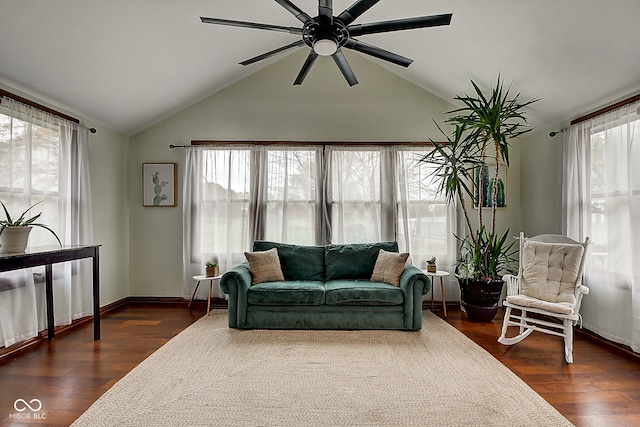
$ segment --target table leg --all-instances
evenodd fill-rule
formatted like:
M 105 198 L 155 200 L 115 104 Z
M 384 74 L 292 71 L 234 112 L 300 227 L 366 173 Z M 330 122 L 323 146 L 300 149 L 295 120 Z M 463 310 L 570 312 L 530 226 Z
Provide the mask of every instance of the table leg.
M 213 279 L 212 279 L 210 280 L 209 281 L 209 289 L 207 303 L 207 316 L 209 316 L 210 312 L 210 305 L 211 301 L 212 287 Z
M 47 325 L 48 331 L 48 339 L 55 338 L 54 310 L 53 297 L 52 272 L 52 264 L 45 264 L 45 282 L 46 304 Z
M 434 306 L 434 285 L 433 280 L 432 278 L 431 285 L 431 308 L 435 307 Z
M 444 315 L 445 319 L 447 317 L 446 306 L 444 290 L 443 277 L 440 277 L 441 293 L 441 297 L 443 308 Z
M 97 246 L 94 248 L 93 261 L 93 304 L 94 326 L 94 340 L 100 340 L 101 336 L 100 323 L 100 310 L 99 271 L 99 249 Z
M 189 309 L 194 298 L 196 292 L 199 286 L 200 282 L 200 280 L 198 280 L 195 288 L 191 297 L 190 301 L 188 305 L 188 307 Z

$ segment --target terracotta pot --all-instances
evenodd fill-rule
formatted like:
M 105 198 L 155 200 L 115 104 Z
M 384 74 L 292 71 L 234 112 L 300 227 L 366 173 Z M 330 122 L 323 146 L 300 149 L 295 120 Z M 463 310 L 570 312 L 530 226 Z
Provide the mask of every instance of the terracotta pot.
M 461 304 L 470 320 L 481 322 L 489 322 L 493 320 L 499 308 L 498 305 L 504 284 L 502 280 L 488 280 L 466 279 L 457 277 L 461 293 Z

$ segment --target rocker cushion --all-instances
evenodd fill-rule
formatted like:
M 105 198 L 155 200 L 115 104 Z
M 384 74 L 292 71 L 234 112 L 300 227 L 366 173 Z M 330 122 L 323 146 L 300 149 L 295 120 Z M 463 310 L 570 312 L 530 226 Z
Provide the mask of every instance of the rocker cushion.
M 584 249 L 583 245 L 535 242 L 527 240 L 524 244 L 521 256 L 522 268 L 522 294 L 529 297 L 552 303 L 564 303 L 572 306 L 575 302 L 575 288 L 579 272 Z
M 573 314 L 573 305 L 565 302 L 559 303 L 554 303 L 522 295 L 513 295 L 506 297 L 507 302 L 524 307 L 534 308 L 565 315 Z

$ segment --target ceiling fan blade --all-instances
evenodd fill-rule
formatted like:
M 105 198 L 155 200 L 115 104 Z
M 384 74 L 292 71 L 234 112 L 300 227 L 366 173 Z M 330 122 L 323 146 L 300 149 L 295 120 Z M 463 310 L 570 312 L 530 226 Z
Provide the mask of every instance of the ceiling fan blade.
M 348 25 L 356 19 L 379 1 L 380 0 L 358 0 L 350 6 L 337 17 L 339 19 L 346 25 Z
M 339 48 L 332 56 L 335 62 L 347 81 L 349 86 L 353 86 L 359 83 L 356 78 L 341 49 Z
M 333 0 L 319 0 L 318 4 L 319 16 L 330 20 L 333 18 L 332 1 Z
M 402 19 L 385 21 L 349 26 L 348 29 L 351 36 L 356 36 L 412 29 L 438 26 L 449 25 L 453 14 L 442 14 L 429 16 L 408 18 Z
M 306 44 L 302 39 L 298 41 L 290 44 L 254 57 L 241 62 L 240 63 L 241 65 L 246 66 L 254 63 L 268 58 L 274 56 L 287 50 L 295 48 L 304 46 Z
M 306 23 L 311 20 L 311 17 L 295 5 L 289 0 L 274 0 L 292 14 L 303 23 Z
M 344 47 L 396 64 L 407 68 L 413 61 L 413 60 L 377 47 L 351 38 L 345 43 Z
M 310 70 L 312 66 L 315 62 L 318 56 L 318 54 L 312 49 L 311 49 L 308 56 L 299 73 L 295 81 L 294 80 L 294 85 L 301 85 Z
M 240 27 L 257 29 L 284 32 L 291 34 L 302 35 L 302 28 L 287 27 L 267 24 L 249 22 L 206 17 L 200 17 L 202 23 L 214 24 Z

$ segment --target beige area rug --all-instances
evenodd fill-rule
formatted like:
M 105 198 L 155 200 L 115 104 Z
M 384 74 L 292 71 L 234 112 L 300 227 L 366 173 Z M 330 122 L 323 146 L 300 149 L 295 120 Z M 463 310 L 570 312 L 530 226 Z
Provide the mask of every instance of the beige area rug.
M 555 426 L 571 425 L 563 416 L 514 374 L 483 349 L 432 313 L 425 311 L 423 331 L 281 331 L 228 329 L 226 310 L 215 310 L 210 317 L 203 317 L 155 352 L 110 389 L 75 422 L 73 426 L 417 426 Z

